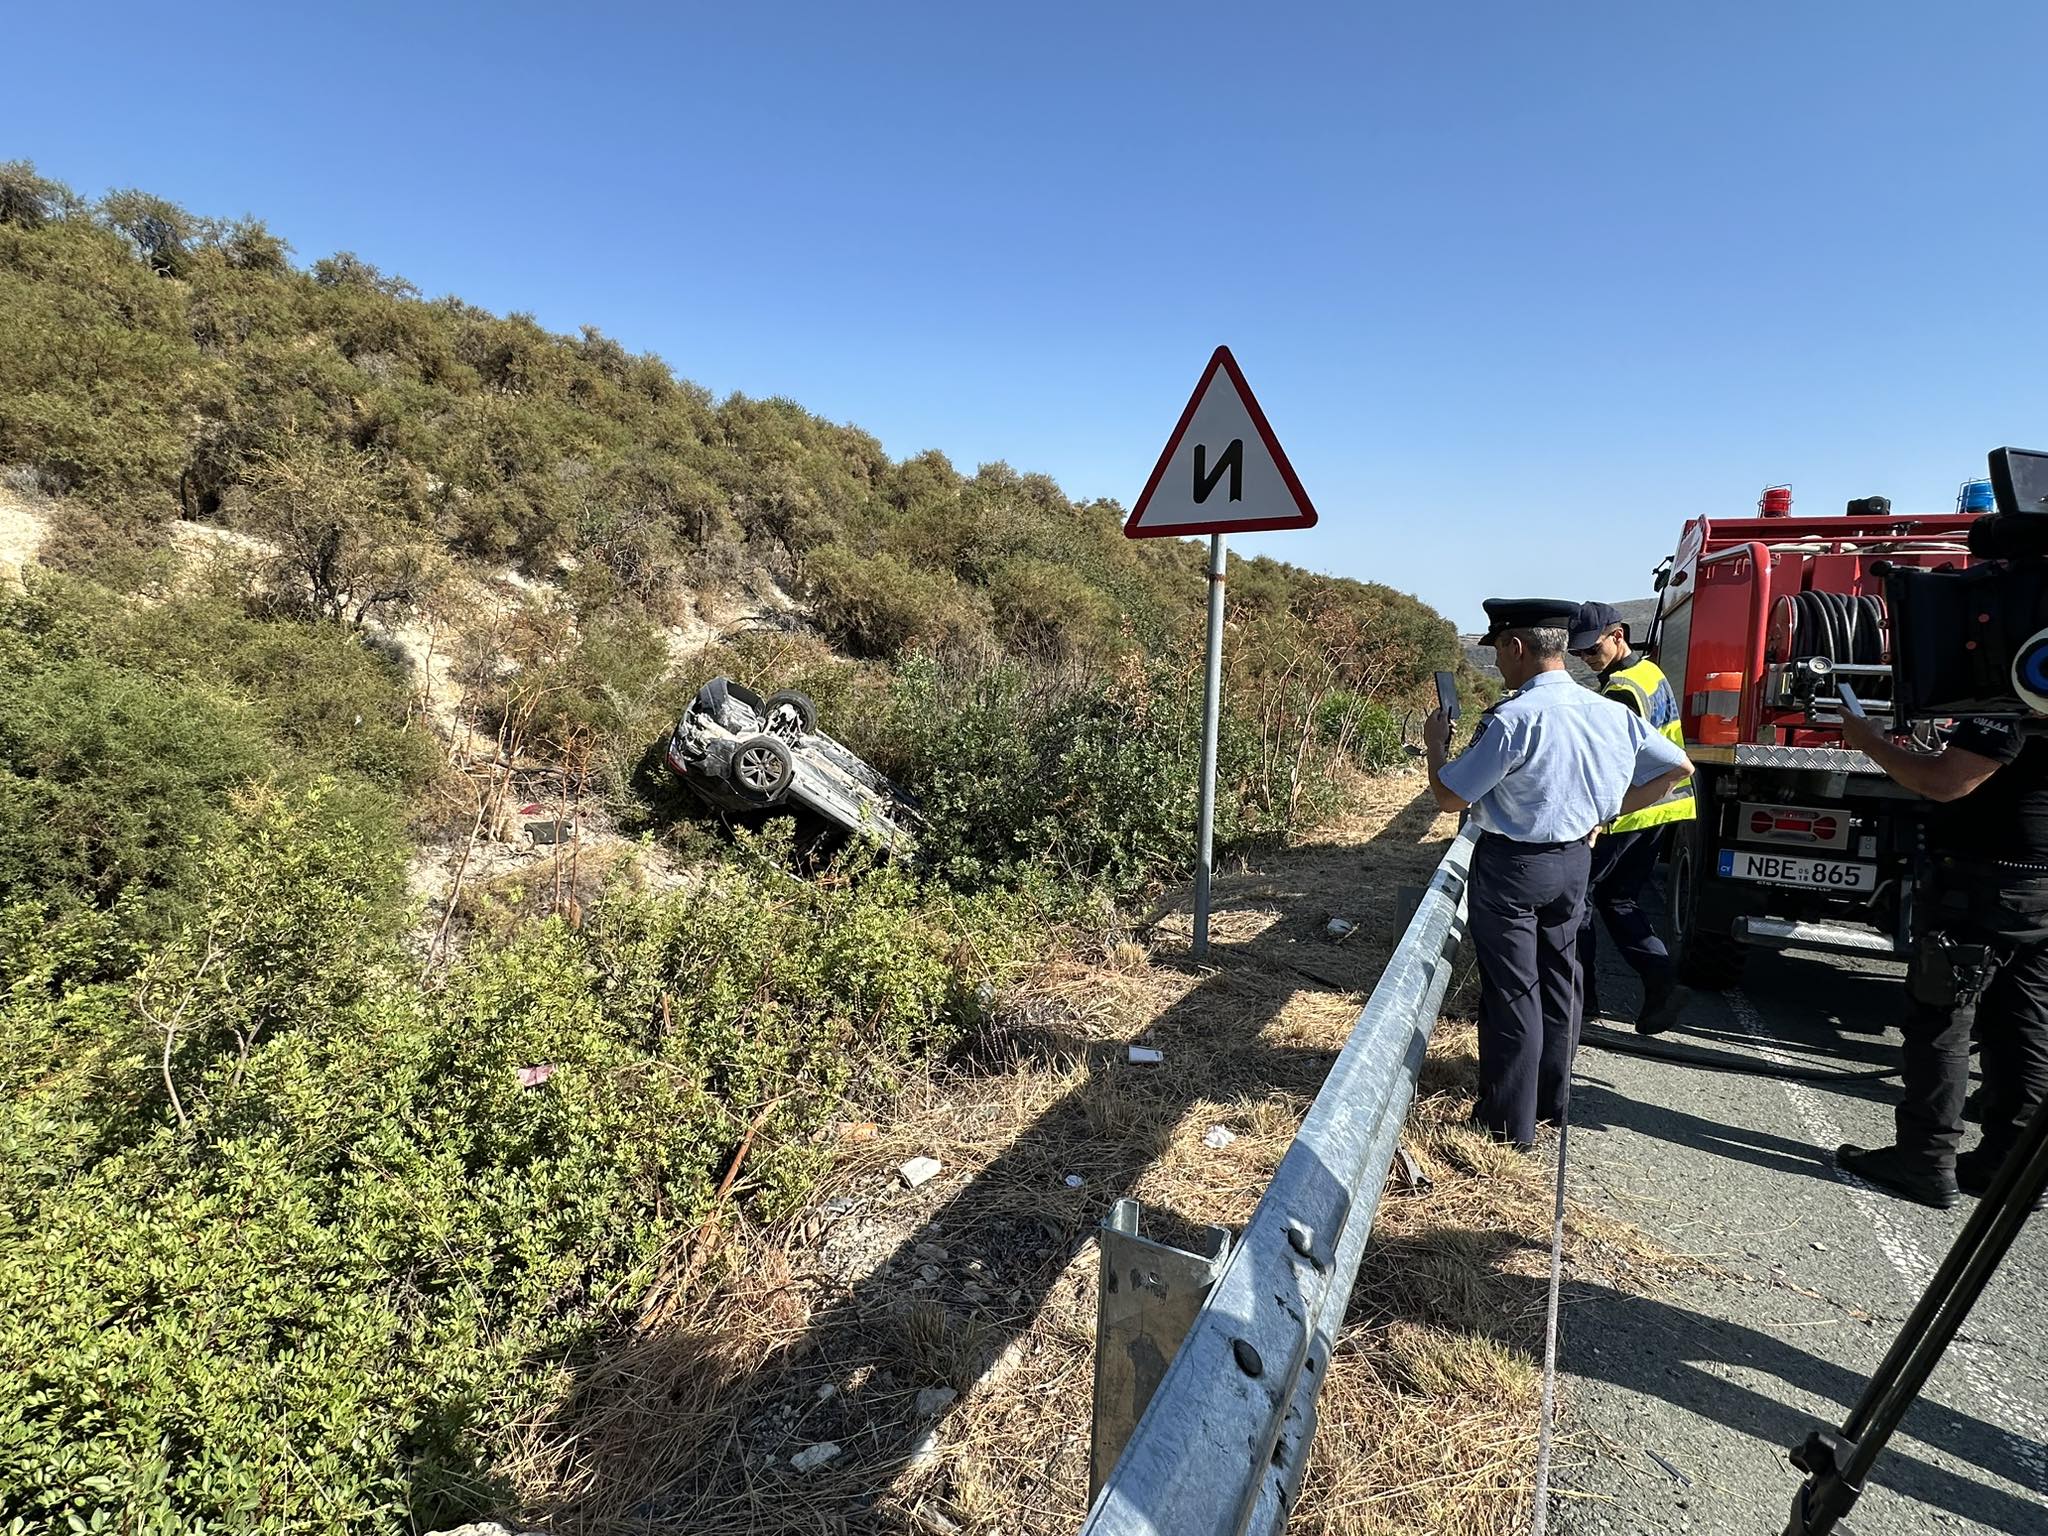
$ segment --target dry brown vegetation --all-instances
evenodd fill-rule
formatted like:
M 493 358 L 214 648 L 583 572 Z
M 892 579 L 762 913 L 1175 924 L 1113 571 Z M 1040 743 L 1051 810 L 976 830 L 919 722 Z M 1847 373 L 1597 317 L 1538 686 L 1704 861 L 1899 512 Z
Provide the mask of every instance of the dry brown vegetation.
M 1366 782 L 1346 819 L 1220 879 L 1213 966 L 1188 963 L 1186 910 L 1039 973 L 971 1054 L 914 1083 L 883 1126 L 847 1125 L 841 1162 L 808 1215 L 785 1230 L 740 1236 L 714 1255 L 683 1249 L 633 1332 L 593 1369 L 564 1380 L 566 1408 L 528 1430 L 512 1472 L 529 1520 L 563 1533 L 840 1531 L 1049 1533 L 1074 1529 L 1086 1507 L 1097 1221 L 1117 1194 L 1141 1197 L 1154 1235 L 1185 1242 L 1201 1224 L 1241 1224 L 1250 1214 L 1391 947 L 1396 888 L 1424 881 L 1449 831 L 1408 778 Z M 1406 1141 L 1434 1181 L 1424 1193 L 1387 1196 L 1323 1394 L 1321 1430 L 1296 1530 L 1327 1533 L 1510 1532 L 1526 1520 L 1537 1416 L 1540 1339 L 1554 1162 L 1518 1156 L 1465 1130 L 1475 1063 L 1468 980 L 1454 989 L 1411 1115 Z M 1567 1228 L 1574 1271 L 1641 1287 L 1671 1262 L 1623 1228 L 1576 1209 Z M 902 1190 L 893 1170 L 917 1153 L 940 1157 L 946 1171 L 922 1190 Z M 791 1455 L 828 1441 L 841 1449 L 825 1466 L 798 1473 Z M 1136 1040 L 1164 1049 L 1164 1067 L 1131 1066 L 1123 1047 Z M 1341 944 L 1324 934 L 1332 914 L 1360 924 Z M 1219 1150 L 1203 1140 L 1219 1124 L 1237 1138 Z

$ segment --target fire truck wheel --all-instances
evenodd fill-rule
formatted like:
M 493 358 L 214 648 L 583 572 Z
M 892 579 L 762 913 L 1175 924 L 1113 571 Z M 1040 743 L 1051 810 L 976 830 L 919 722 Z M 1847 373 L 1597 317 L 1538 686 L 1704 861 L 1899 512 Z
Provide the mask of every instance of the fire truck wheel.
M 1701 821 L 1680 822 L 1672 843 L 1668 869 L 1667 908 L 1671 930 L 1673 960 L 1680 982 L 1706 990 L 1724 990 L 1739 982 L 1747 952 L 1732 934 L 1737 910 L 1714 890 L 1714 882 L 1706 875 L 1707 841 Z

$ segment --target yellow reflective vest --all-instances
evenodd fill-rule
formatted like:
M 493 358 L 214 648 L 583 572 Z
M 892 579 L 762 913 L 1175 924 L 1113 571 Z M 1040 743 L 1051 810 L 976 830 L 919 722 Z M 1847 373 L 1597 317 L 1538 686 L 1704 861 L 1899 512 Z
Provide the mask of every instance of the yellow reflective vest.
M 1632 707 L 1651 726 L 1683 750 L 1684 744 L 1682 721 L 1676 697 L 1664 673 L 1654 662 L 1643 658 L 1608 675 L 1602 684 L 1602 693 Z M 1695 818 L 1696 810 L 1693 781 L 1687 778 L 1652 806 L 1616 818 L 1607 829 L 1613 833 L 1622 833 Z

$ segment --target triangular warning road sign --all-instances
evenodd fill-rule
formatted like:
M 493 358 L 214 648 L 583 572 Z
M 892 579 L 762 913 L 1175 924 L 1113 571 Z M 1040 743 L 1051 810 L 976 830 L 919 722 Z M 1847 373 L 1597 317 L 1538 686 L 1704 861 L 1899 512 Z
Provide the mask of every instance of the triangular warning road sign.
M 1299 529 L 1315 526 L 1317 515 L 1228 348 L 1218 346 L 1123 529 L 1127 537 L 1178 536 L 1262 530 Z

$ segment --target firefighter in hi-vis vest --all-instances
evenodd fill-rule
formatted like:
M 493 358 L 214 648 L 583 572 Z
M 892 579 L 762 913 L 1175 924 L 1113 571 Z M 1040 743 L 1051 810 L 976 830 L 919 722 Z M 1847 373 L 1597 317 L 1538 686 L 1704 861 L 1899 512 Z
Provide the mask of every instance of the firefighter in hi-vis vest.
M 1696 815 L 1693 782 L 1688 778 L 1652 806 L 1617 817 L 1597 838 L 1592 853 L 1588 892 L 1579 939 L 1579 955 L 1584 978 L 1582 1019 L 1601 1016 L 1596 987 L 1594 911 L 1598 910 L 1615 945 L 1642 982 L 1643 1000 L 1634 1028 L 1645 1036 L 1662 1032 L 1677 1022 L 1687 1000 L 1687 990 L 1678 985 L 1672 961 L 1639 898 L 1651 880 L 1668 825 Z M 1648 658 L 1633 661 L 1627 626 L 1613 605 L 1588 601 L 1581 606 L 1569 640 L 1570 652 L 1598 675 L 1600 692 L 1630 708 L 1655 730 L 1683 749 L 1683 732 L 1677 698 L 1663 672 Z

